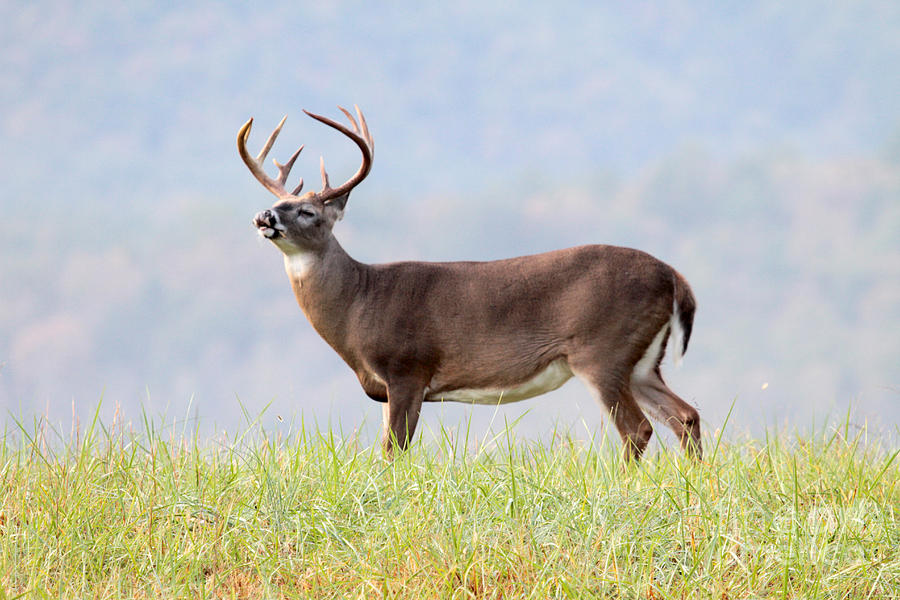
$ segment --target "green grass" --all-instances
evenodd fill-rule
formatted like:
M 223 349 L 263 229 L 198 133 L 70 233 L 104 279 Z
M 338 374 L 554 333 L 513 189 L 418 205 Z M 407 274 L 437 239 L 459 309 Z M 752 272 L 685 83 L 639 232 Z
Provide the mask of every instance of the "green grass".
M 517 441 L 511 432 L 479 445 L 452 437 L 467 433 L 441 430 L 432 442 L 418 444 L 391 464 L 384 462 L 378 449 L 323 432 L 303 433 L 280 439 L 252 426 L 236 440 L 203 442 L 161 430 L 149 421 L 136 433 L 96 422 L 82 435 L 60 436 L 41 423 L 7 433 L 0 444 L 0 598 L 353 598 L 362 597 L 449 598 L 900 598 L 900 501 L 898 451 L 846 425 L 810 436 L 780 434 L 757 440 L 706 439 L 707 458 L 699 465 L 683 459 L 676 450 L 657 449 L 638 465 L 622 465 L 616 443 L 602 439 L 588 445 L 563 436 L 546 443 Z

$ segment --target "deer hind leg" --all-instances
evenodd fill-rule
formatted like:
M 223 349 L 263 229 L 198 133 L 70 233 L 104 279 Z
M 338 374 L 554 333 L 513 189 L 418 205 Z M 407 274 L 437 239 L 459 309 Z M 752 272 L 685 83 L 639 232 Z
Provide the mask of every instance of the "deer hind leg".
M 583 381 L 594 397 L 599 402 L 607 409 L 623 441 L 624 447 L 624 455 L 626 460 L 638 460 L 647 446 L 652 435 L 653 428 L 635 400 L 628 384 L 622 382 L 622 378 L 608 373 L 593 373 L 589 371 L 581 371 L 573 366 L 573 371 L 577 377 Z
M 415 381 L 400 380 L 388 384 L 388 400 L 382 407 L 383 426 L 382 439 L 382 446 L 384 454 L 387 458 L 392 458 L 395 450 L 402 451 L 406 449 L 413 436 L 419 417 L 424 396 L 424 386 Z
M 632 377 L 631 386 L 632 394 L 640 406 L 654 418 L 667 425 L 675 434 L 679 438 L 682 448 L 687 455 L 698 459 L 702 458 L 701 431 L 698 411 L 688 404 L 669 389 L 665 383 L 657 366 L 647 373 L 636 374 Z

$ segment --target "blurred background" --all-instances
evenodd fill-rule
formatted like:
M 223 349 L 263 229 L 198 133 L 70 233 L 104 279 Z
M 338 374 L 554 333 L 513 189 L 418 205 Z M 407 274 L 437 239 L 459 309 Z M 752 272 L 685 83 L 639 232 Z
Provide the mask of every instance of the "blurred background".
M 693 285 L 699 306 L 689 352 L 678 370 L 667 360 L 663 370 L 672 388 L 700 409 L 707 430 L 718 430 L 733 407 L 728 428 L 757 433 L 770 426 L 808 428 L 832 417 L 896 432 L 900 418 L 900 8 L 897 2 L 759 2 L 509 3 L 484 0 L 431 7 L 421 3 L 306 2 L 218 3 L 3 2 L 0 6 L 0 402 L 6 427 L 44 415 L 64 430 L 99 411 L 102 418 L 187 420 L 203 433 L 243 427 L 248 414 L 270 428 L 315 426 L 371 436 L 380 423 L 380 407 L 362 394 L 354 375 L 306 322 L 294 299 L 277 250 L 250 227 L 251 216 L 274 201 L 241 164 L 234 145 L 238 128 L 252 115 L 257 121 L 249 146 L 254 153 L 284 113 L 289 119 L 272 155 L 283 161 L 303 142 L 307 148 L 294 170 L 316 189 L 320 153 L 334 181 L 347 179 L 359 165 L 358 149 L 338 134 L 302 115 L 301 107 L 338 118 L 337 104 L 363 108 L 376 141 L 375 169 L 353 196 L 335 234 L 358 261 L 494 259 L 587 243 L 607 243 L 642 248 L 678 268 Z M 426 405 L 422 427 L 468 426 L 476 433 L 515 420 L 519 436 L 550 436 L 553 426 L 584 438 L 603 427 L 603 413 L 575 380 L 552 394 L 500 409 Z

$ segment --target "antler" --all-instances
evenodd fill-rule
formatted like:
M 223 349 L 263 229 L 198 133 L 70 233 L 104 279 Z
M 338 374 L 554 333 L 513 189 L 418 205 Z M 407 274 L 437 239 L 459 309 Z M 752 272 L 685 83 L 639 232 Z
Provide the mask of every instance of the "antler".
M 240 156 L 256 179 L 267 189 L 280 198 L 295 196 L 300 192 L 303 186 L 302 177 L 294 190 L 288 194 L 284 186 L 290 171 L 304 146 L 300 147 L 283 166 L 273 159 L 274 163 L 279 171 L 279 176 L 274 180 L 267 175 L 263 167 L 263 162 L 285 123 L 287 117 L 285 116 L 269 137 L 256 158 L 251 157 L 246 146 L 253 123 L 253 118 L 249 119 L 238 132 L 237 143 Z
M 323 189 L 315 196 L 323 202 L 328 202 L 337 198 L 344 197 L 367 176 L 371 169 L 374 152 L 374 141 L 369 131 L 364 117 L 358 106 L 354 105 L 359 122 L 355 120 L 351 113 L 342 107 L 338 107 L 350 121 L 353 131 L 343 125 L 323 116 L 304 110 L 307 115 L 341 132 L 356 143 L 363 155 L 362 163 L 357 173 L 346 182 L 337 188 L 331 188 L 324 165 L 324 158 L 320 159 L 320 166 L 323 183 Z M 299 148 L 284 165 L 272 159 L 279 171 L 279 176 L 275 180 L 268 176 L 263 167 L 263 162 L 286 121 L 286 115 L 269 137 L 257 157 L 253 159 L 246 147 L 253 121 L 251 117 L 238 132 L 237 143 L 240 156 L 256 179 L 267 189 L 280 198 L 287 198 L 298 195 L 303 186 L 303 178 L 292 192 L 288 193 L 284 186 L 293 165 L 304 147 Z
M 339 123 L 323 116 L 304 110 L 307 115 L 339 131 L 355 142 L 362 152 L 362 164 L 356 173 L 347 182 L 336 188 L 330 188 L 328 176 L 324 166 L 324 158 L 320 158 L 320 167 L 323 184 L 323 189 L 317 195 L 324 203 L 346 195 L 367 176 L 371 169 L 374 155 L 374 141 L 369 131 L 364 117 L 358 106 L 353 105 L 360 123 L 354 119 L 351 113 L 342 107 L 337 106 L 348 119 L 353 127 L 353 132 Z

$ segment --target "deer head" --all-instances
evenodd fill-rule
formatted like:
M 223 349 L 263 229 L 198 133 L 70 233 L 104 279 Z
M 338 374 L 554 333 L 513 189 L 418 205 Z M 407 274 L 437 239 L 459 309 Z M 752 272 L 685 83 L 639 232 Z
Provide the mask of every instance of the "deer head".
M 238 132 L 237 143 L 240 156 L 256 179 L 279 199 L 272 207 L 257 214 L 252 221 L 260 234 L 271 241 L 287 255 L 292 255 L 313 252 L 323 247 L 331 237 L 331 231 L 336 221 L 341 219 L 350 193 L 368 174 L 372 166 L 374 151 L 374 143 L 361 110 L 355 106 L 358 121 L 344 108 L 338 107 L 350 121 L 352 131 L 343 125 L 323 116 L 304 111 L 309 116 L 339 131 L 355 142 L 362 152 L 362 164 L 356 173 L 342 185 L 332 189 L 324 164 L 324 159 L 319 159 L 323 187 L 319 192 L 309 191 L 301 195 L 303 180 L 289 193 L 285 187 L 290 171 L 302 150 L 302 145 L 283 165 L 272 159 L 280 174 L 274 179 L 268 176 L 263 167 L 263 162 L 280 132 L 286 120 L 286 115 L 269 137 L 255 159 L 247 151 L 247 143 L 253 122 L 251 117 Z

